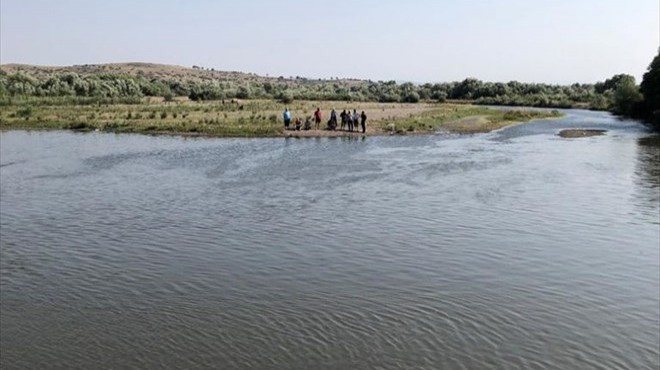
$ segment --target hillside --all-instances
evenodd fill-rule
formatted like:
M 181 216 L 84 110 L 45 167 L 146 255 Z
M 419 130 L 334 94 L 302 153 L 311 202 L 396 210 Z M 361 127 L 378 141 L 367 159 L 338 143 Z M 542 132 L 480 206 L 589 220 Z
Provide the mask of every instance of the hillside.
M 233 71 L 221 71 L 209 68 L 195 66 L 191 67 L 151 63 L 133 62 L 129 63 L 90 64 L 67 66 L 42 66 L 22 64 L 6 64 L 0 65 L 0 70 L 8 74 L 23 73 L 36 76 L 43 76 L 55 74 L 72 73 L 82 76 L 89 76 L 103 74 L 122 76 L 143 77 L 150 80 L 177 80 L 185 83 L 223 80 L 237 82 L 254 82 L 259 83 L 281 81 L 295 83 L 313 83 L 326 82 L 331 80 L 311 79 L 287 76 L 273 77 L 262 76 L 252 73 Z M 331 81 L 349 84 L 354 84 L 364 81 L 357 79 L 341 79 Z
M 0 69 L 8 73 L 16 73 L 21 72 L 33 75 L 43 75 L 65 73 L 75 73 L 82 76 L 100 74 L 128 75 L 130 76 L 163 79 L 178 79 L 183 81 L 208 80 L 219 78 L 230 78 L 238 80 L 249 80 L 257 77 L 250 74 L 238 72 L 230 72 L 206 70 L 189 68 L 181 66 L 149 63 L 113 63 L 111 64 L 91 64 L 67 66 L 40 66 L 20 64 L 10 64 L 0 65 Z

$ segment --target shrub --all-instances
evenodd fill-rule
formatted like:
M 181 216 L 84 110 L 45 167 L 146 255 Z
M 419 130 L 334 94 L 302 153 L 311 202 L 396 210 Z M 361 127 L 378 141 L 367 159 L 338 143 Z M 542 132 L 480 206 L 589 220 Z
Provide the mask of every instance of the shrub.
M 75 123 L 70 123 L 65 125 L 64 128 L 66 129 L 77 130 L 81 130 L 86 129 L 91 127 L 89 125 L 84 122 L 73 122 Z
M 294 100 L 294 98 L 292 94 L 287 92 L 288 93 L 280 93 L 277 98 L 281 103 L 286 104 L 291 104 Z
M 160 117 L 162 119 L 168 118 L 167 117 L 167 113 L 168 112 L 165 111 L 161 112 Z
M 419 102 L 420 98 L 419 94 L 415 92 L 411 92 L 402 97 L 402 102 L 409 103 L 415 103 Z
M 249 99 L 251 96 L 251 92 L 249 88 L 244 86 L 240 86 L 236 94 L 236 97 L 240 99 Z
M 437 91 L 431 95 L 431 98 L 435 100 L 440 103 L 442 103 L 446 101 L 447 97 L 447 93 L 443 91 Z
M 31 106 L 24 106 L 26 107 L 19 108 L 16 113 L 16 116 L 26 118 L 31 116 L 33 112 L 33 110 Z

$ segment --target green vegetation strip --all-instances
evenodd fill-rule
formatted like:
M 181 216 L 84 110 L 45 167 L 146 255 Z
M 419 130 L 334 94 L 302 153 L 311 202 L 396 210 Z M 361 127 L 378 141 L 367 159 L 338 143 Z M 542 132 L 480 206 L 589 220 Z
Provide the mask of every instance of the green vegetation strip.
M 137 103 L 101 104 L 49 104 L 49 98 L 39 101 L 32 98 L 23 101 L 15 100 L 15 104 L 4 106 L 0 113 L 0 129 L 63 129 L 85 131 L 101 131 L 121 133 L 156 133 L 187 134 L 226 137 L 270 137 L 283 135 L 282 104 L 272 100 L 193 102 L 183 99 L 168 102 L 145 99 Z M 374 135 L 391 133 L 427 133 L 443 130 L 468 133 L 485 132 L 514 123 L 533 119 L 559 116 L 559 112 L 522 110 L 507 111 L 463 104 L 434 104 L 366 103 L 355 104 L 339 103 L 346 106 L 336 106 L 338 113 L 344 109 L 365 110 L 370 118 L 367 122 L 368 134 Z M 306 119 L 318 106 L 322 109 L 324 116 L 323 128 L 331 110 L 335 107 L 335 102 L 320 102 L 298 101 L 288 106 L 296 118 Z M 309 131 L 306 136 L 324 136 L 327 132 Z
M 536 119 L 555 118 L 563 116 L 558 110 L 549 111 L 545 110 L 504 110 L 466 105 L 448 105 L 428 111 L 416 116 L 381 122 L 380 125 L 383 130 L 400 134 L 409 133 L 428 133 L 440 131 L 446 131 L 460 133 L 482 133 L 487 132 L 517 123 L 525 122 Z

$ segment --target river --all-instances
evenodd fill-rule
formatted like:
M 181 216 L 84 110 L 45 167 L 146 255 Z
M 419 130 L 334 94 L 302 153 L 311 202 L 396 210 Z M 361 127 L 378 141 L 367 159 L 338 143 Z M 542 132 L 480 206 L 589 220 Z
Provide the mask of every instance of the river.
M 616 119 L 607 113 L 569 110 L 563 119 L 532 122 L 473 137 L 448 135 L 299 139 L 214 139 L 93 133 L 8 131 L 0 135 L 0 369 L 208 368 L 255 369 L 658 369 L 660 363 L 660 141 L 636 122 Z M 605 136 L 575 139 L 558 138 L 557 131 L 568 127 L 607 128 Z

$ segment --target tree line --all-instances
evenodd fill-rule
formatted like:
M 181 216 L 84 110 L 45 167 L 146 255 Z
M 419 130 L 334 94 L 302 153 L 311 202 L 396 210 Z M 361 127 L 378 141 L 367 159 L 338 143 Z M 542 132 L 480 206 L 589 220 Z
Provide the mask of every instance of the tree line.
M 414 103 L 424 101 L 469 100 L 481 104 L 498 104 L 552 107 L 569 107 L 581 105 L 604 110 L 607 98 L 606 91 L 597 91 L 596 86 L 588 84 L 575 84 L 568 86 L 520 82 L 494 83 L 471 78 L 458 82 L 416 84 L 391 81 L 343 80 L 314 80 L 304 79 L 286 80 L 282 78 L 258 82 L 230 81 L 217 79 L 209 81 L 186 81 L 169 78 L 152 78 L 115 74 L 80 75 L 72 72 L 44 74 L 33 74 L 19 72 L 14 74 L 0 73 L 0 97 L 61 97 L 65 96 L 110 98 L 115 97 L 132 97 L 153 96 L 168 97 L 185 96 L 193 100 L 250 99 L 309 100 L 392 102 Z

